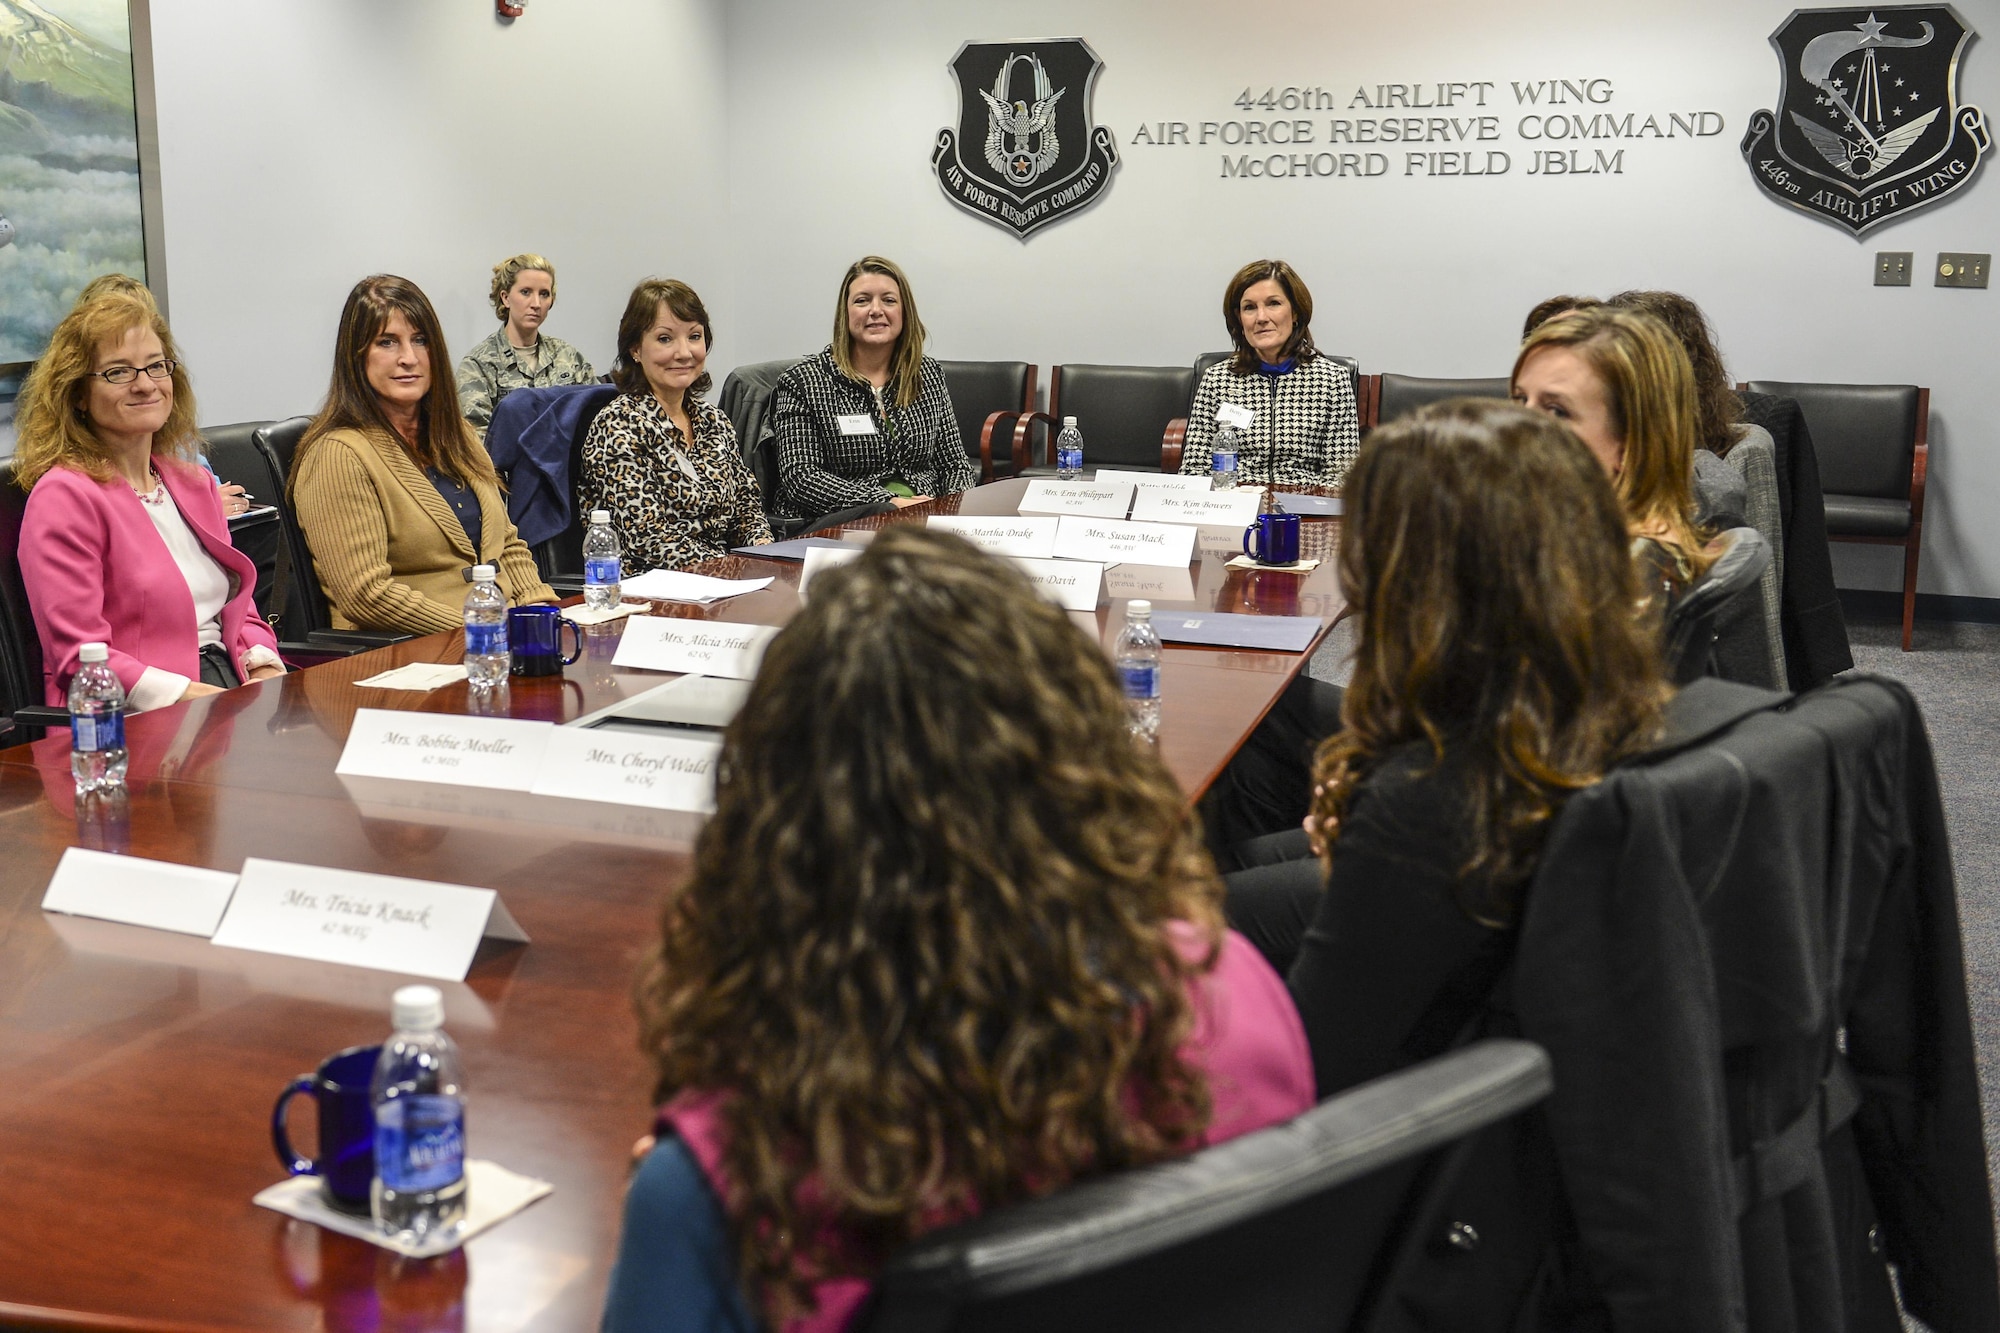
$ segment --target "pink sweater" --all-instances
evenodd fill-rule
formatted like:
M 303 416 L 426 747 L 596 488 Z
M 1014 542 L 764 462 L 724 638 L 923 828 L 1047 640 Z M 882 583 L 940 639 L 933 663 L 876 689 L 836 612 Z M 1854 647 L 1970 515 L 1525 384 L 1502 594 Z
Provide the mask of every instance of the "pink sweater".
M 1215 969 L 1201 979 L 1196 997 L 1196 1024 L 1181 1055 L 1208 1077 L 1212 1112 L 1203 1147 L 1294 1118 L 1314 1104 L 1315 1081 L 1303 1027 L 1283 982 L 1251 944 L 1231 930 L 1225 936 Z M 728 1093 L 683 1093 L 660 1109 L 660 1121 L 682 1139 L 721 1199 L 728 1197 L 722 1113 Z M 788 1322 L 782 1333 L 842 1333 L 869 1296 L 871 1283 L 855 1276 L 817 1283 L 814 1292 L 818 1307 L 812 1315 Z M 1191 925 L 1174 922 L 1175 944 L 1187 957 L 1199 956 L 1203 942 Z

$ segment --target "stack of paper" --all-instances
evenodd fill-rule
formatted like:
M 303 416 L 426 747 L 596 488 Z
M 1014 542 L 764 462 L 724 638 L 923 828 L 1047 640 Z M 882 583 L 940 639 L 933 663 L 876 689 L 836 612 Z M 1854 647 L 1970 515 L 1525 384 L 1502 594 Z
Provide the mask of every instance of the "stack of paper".
M 622 595 L 659 600 L 705 604 L 757 591 L 774 582 L 770 577 L 745 580 L 728 580 L 678 571 L 652 570 L 624 580 L 620 590 Z
M 468 678 L 464 664 L 415 663 L 387 671 L 355 682 L 356 686 L 425 692 Z

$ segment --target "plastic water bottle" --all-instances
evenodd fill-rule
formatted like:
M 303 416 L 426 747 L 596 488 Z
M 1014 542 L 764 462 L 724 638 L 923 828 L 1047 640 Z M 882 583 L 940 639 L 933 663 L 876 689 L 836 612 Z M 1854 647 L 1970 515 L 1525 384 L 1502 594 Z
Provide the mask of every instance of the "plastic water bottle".
M 1059 480 L 1075 480 L 1080 476 L 1083 463 L 1083 438 L 1074 416 L 1066 416 L 1056 441 L 1056 462 Z
M 67 704 L 71 713 L 72 769 L 77 795 L 124 791 L 128 757 L 124 733 L 125 689 L 108 664 L 108 649 L 104 643 L 85 643 L 80 648 L 81 667 L 72 677 Z
M 1132 735 L 1149 741 L 1157 738 L 1160 720 L 1160 676 L 1161 640 L 1151 624 L 1152 607 L 1149 600 L 1134 600 L 1127 603 L 1125 625 L 1115 643 L 1113 656 L 1128 702 Z
M 1211 446 L 1212 460 L 1211 466 L 1213 490 L 1232 490 L 1237 486 L 1240 445 L 1240 436 L 1235 427 L 1223 421 L 1217 425 Z
M 465 659 L 469 683 L 476 688 L 491 688 L 507 681 L 511 664 L 507 627 L 508 602 L 497 586 L 497 569 L 492 565 L 483 564 L 473 567 L 473 585 L 466 595 L 464 607 Z
M 441 1029 L 443 1018 L 442 993 L 432 985 L 400 987 L 393 995 L 392 1033 L 377 1062 L 371 1085 L 375 1121 L 374 1144 L 376 1174 L 371 1188 L 371 1210 L 378 1230 L 415 1243 L 462 1224 L 466 1208 L 463 1077 L 457 1047 Z
M 607 610 L 619 605 L 621 596 L 622 552 L 618 535 L 612 526 L 609 510 L 592 510 L 589 527 L 583 541 L 583 555 L 585 564 L 584 603 L 588 609 Z

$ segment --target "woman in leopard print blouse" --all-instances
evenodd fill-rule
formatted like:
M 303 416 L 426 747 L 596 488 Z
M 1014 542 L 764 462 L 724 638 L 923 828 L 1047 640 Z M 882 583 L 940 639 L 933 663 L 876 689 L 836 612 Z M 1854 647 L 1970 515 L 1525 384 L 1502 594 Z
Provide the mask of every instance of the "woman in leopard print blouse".
M 618 356 L 611 376 L 622 392 L 596 416 L 583 444 L 581 494 L 585 510 L 606 509 L 623 545 L 626 570 L 684 569 L 726 553 L 731 547 L 770 542 L 771 534 L 756 480 L 744 463 L 728 416 L 699 397 L 713 383 L 704 368 L 711 337 L 709 319 L 698 295 L 679 281 L 648 279 L 635 287 L 619 325 Z

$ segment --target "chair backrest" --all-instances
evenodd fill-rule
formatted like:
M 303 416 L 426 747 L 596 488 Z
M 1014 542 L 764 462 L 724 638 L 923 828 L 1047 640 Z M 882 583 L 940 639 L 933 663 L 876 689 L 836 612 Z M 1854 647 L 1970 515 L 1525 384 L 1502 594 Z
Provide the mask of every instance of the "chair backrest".
M 1906 501 L 1910 499 L 1915 445 L 1926 433 L 1925 411 L 1927 391 L 1917 386 L 1751 381 L 1749 392 L 1793 399 L 1798 403 L 1811 433 L 1823 493 Z
M 1322 352 L 1319 354 L 1346 368 L 1358 411 L 1362 400 L 1361 378 L 1357 358 L 1336 354 Z M 1194 362 L 1194 383 L 1197 387 L 1201 377 L 1210 367 L 1233 356 L 1232 351 L 1202 353 Z M 1191 388 L 1188 404 L 1182 415 L 1187 415 L 1191 411 L 1193 389 Z
M 1722 608 L 1738 597 L 1757 597 L 1759 581 L 1772 560 L 1771 547 L 1754 527 L 1728 529 L 1711 541 L 1709 549 L 1718 554 L 1709 568 L 1689 585 L 1671 611 L 1664 627 L 1664 652 L 1670 678 L 1679 685 L 1708 674 Z
M 1527 1042 L 1486 1041 L 1338 1095 L 1285 1125 L 1253 1133 L 1177 1161 L 1105 1177 L 926 1236 L 893 1259 L 880 1278 L 866 1333 L 955 1333 L 1143 1328 L 1159 1333 L 1343 1329 L 1371 1297 L 1375 1269 L 1419 1165 L 1439 1150 L 1544 1098 L 1552 1087 L 1545 1055 Z
M 796 357 L 738 366 L 726 378 L 717 402 L 732 423 L 742 455 L 757 481 L 767 514 L 778 506 L 779 479 L 774 438 L 768 443 L 771 402 L 779 378 L 802 359 Z
M 1064 416 L 1076 416 L 1083 438 L 1086 465 L 1106 464 L 1138 470 L 1160 470 L 1162 459 L 1162 440 L 1169 422 L 1184 415 L 1195 385 L 1192 367 L 1071 364 L 1055 366 L 1051 377 L 1050 414 L 1059 424 Z
M 969 457 L 975 461 L 980 460 L 979 439 L 985 420 L 994 411 L 1033 411 L 1037 369 L 1033 363 L 1012 361 L 940 361 L 964 445 Z
M 240 485 L 260 502 L 266 502 L 272 491 L 273 479 L 263 454 L 256 448 L 253 438 L 255 432 L 276 423 L 269 421 L 252 421 L 213 426 L 199 427 L 197 431 L 203 442 L 203 449 L 219 480 Z
M 287 490 L 291 465 L 299 445 L 314 418 L 299 416 L 261 427 L 252 434 L 253 443 L 264 456 L 276 480 L 269 500 L 278 508 L 289 558 L 289 574 L 280 621 L 285 639 L 302 643 L 312 632 L 332 629 L 330 610 L 318 580 L 309 547 L 298 524 Z
M 10 716 L 17 708 L 45 703 L 42 655 L 38 633 L 21 576 L 18 553 L 28 494 L 15 483 L 14 465 L 11 460 L 0 464 L 0 711 Z
M 1460 397 L 1508 399 L 1510 391 L 1509 378 L 1439 379 L 1385 373 L 1379 376 L 1378 400 L 1376 422 L 1381 425 L 1432 403 Z

